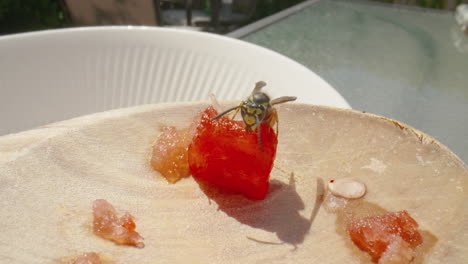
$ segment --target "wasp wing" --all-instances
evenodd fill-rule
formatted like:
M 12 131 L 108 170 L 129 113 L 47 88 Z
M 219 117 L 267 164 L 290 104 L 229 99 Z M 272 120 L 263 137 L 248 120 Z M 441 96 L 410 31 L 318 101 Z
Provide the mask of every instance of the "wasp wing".
M 262 81 L 258 81 L 260 82 L 257 82 L 254 89 L 253 90 L 252 94 L 259 93 L 262 88 L 267 85 L 266 82 Z
M 298 98 L 294 96 L 284 96 L 282 97 L 281 97 L 271 100 L 271 105 L 274 105 L 283 103 L 291 101 L 294 101 Z

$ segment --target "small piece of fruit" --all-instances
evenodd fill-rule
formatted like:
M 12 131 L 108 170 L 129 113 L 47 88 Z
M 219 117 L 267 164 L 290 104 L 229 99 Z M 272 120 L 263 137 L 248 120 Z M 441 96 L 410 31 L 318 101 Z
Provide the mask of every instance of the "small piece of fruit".
M 264 199 L 268 191 L 270 173 L 273 167 L 277 144 L 277 136 L 272 128 L 263 124 L 261 126 L 261 134 L 263 145 L 263 150 L 258 141 L 258 135 L 256 130 L 250 132 L 245 129 L 242 121 L 236 121 L 224 116 L 215 120 L 210 120 L 218 114 L 212 107 L 208 107 L 202 114 L 196 129 L 195 135 L 189 147 L 188 158 L 190 170 L 194 178 L 210 183 L 224 190 L 242 194 L 248 198 L 253 199 Z
M 136 225 L 133 218 L 129 213 L 125 213 L 122 217 L 118 218 L 114 208 L 108 201 L 101 199 L 93 201 L 93 213 L 94 217 L 93 226 L 93 230 L 95 234 L 109 240 L 113 241 L 117 244 L 122 245 L 130 245 L 139 248 L 144 248 L 143 238 L 135 231 Z
M 184 177 L 188 177 L 190 173 L 187 156 L 188 148 L 193 136 L 188 134 L 187 130 L 178 130 L 174 127 L 165 127 L 153 147 L 151 162 L 152 167 L 167 179 L 171 183 L 175 183 Z
M 354 244 L 364 251 L 368 252 L 371 256 L 373 261 L 377 262 L 388 248 L 392 250 L 391 254 L 395 255 L 394 249 L 388 247 L 399 237 L 408 244 L 409 248 L 413 249 L 417 246 L 422 243 L 422 237 L 419 232 L 417 222 L 405 211 L 388 213 L 382 215 L 372 216 L 356 220 L 352 220 L 347 226 L 348 232 Z M 400 243 L 391 247 L 395 248 L 405 248 L 405 244 Z
M 328 186 L 329 189 L 333 195 L 341 197 L 348 199 L 356 199 L 360 198 L 364 196 L 366 192 L 366 187 L 363 183 L 350 179 L 344 178 L 342 179 L 338 179 L 329 181 Z

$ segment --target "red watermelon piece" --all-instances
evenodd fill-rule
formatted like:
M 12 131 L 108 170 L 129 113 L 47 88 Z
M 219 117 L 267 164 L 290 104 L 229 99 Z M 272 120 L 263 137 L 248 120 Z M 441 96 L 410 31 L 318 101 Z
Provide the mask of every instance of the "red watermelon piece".
M 251 199 L 264 199 L 268 191 L 270 173 L 273 167 L 277 146 L 277 136 L 272 128 L 266 125 L 261 124 L 261 136 L 263 144 L 263 150 L 259 145 L 257 131 L 246 131 L 242 121 L 233 120 L 225 116 L 215 120 L 210 120 L 219 113 L 210 106 L 201 113 L 201 117 L 197 126 L 196 131 L 188 150 L 188 159 L 190 171 L 193 177 L 197 179 L 211 184 L 226 191 L 241 194 Z

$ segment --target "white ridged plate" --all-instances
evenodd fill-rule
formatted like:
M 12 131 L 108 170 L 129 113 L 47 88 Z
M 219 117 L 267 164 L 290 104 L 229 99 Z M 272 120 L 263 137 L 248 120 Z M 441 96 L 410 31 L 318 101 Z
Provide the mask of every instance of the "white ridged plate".
M 349 108 L 347 102 L 327 83 L 308 69 L 292 60 L 270 50 L 241 41 L 212 34 L 168 29 L 144 27 L 97 27 L 47 31 L 0 37 L 0 123 L 0 135 L 28 129 L 45 124 L 82 115 L 111 109 L 151 103 L 186 101 L 206 101 L 212 92 L 220 99 L 239 100 L 245 98 L 251 91 L 256 81 L 263 80 L 268 83 L 266 90 L 271 96 L 292 95 L 298 96 L 298 102 Z

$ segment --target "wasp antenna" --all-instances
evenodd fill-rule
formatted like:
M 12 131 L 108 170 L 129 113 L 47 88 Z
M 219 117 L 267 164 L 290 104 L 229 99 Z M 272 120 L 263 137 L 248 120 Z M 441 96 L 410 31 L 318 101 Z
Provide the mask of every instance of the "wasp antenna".
M 262 81 L 258 81 L 260 82 L 257 82 L 253 91 L 253 93 L 255 93 L 260 92 L 260 91 L 263 87 L 267 85 L 266 82 Z
M 298 98 L 294 96 L 284 96 L 282 97 L 281 97 L 271 100 L 271 105 L 274 105 L 283 103 L 291 101 L 294 101 Z
M 236 109 L 241 107 L 241 105 L 239 105 L 234 107 L 233 107 L 229 109 L 228 109 L 225 111 L 210 119 L 212 120 L 212 121 L 217 119 L 230 112 Z

